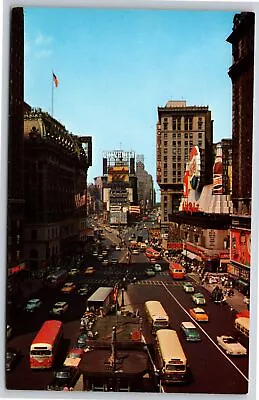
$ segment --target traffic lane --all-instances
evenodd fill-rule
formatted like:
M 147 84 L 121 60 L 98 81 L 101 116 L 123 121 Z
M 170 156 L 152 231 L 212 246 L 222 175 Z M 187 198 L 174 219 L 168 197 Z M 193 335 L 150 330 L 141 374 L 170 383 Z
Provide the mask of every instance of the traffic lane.
M 35 370 L 30 369 L 29 360 L 29 354 L 30 346 L 38 330 L 16 337 L 8 343 L 8 347 L 10 346 L 18 350 L 21 355 L 21 359 L 15 369 L 9 373 L 6 374 L 6 388 L 12 390 L 46 390 L 47 385 L 49 384 L 53 376 L 53 370 Z M 61 367 L 70 348 L 75 344 L 80 331 L 80 320 L 75 320 L 75 321 L 64 323 L 64 338 L 55 361 L 54 369 Z
M 199 291 L 203 293 L 205 297 L 206 301 L 206 305 L 200 306 L 208 313 L 209 319 L 209 323 L 198 323 L 213 340 L 217 344 L 217 336 L 228 335 L 236 337 L 236 333 L 234 325 L 235 317 L 235 312 L 231 311 L 230 307 L 226 303 L 226 305 L 215 304 L 209 297 L 209 293 L 203 288 L 199 287 Z M 180 303 L 188 312 L 190 308 L 199 307 L 192 301 L 191 293 L 185 293 L 183 289 L 178 287 L 178 288 L 173 287 L 167 286 L 167 287 L 173 294 Z M 248 374 L 248 356 L 242 357 L 236 357 L 230 356 L 231 360 L 238 366 L 247 377 Z
M 144 332 L 149 331 L 148 340 L 154 342 L 148 326 L 144 311 L 144 302 L 148 300 L 157 300 L 161 302 L 169 316 L 172 329 L 176 330 L 190 364 L 192 375 L 192 381 L 187 385 L 166 387 L 166 391 L 171 392 L 180 392 L 184 393 L 188 392 L 197 393 L 247 393 L 247 381 L 235 367 L 215 345 L 210 341 L 206 335 L 201 332 L 202 341 L 199 343 L 188 343 L 183 337 L 180 331 L 180 323 L 183 321 L 190 321 L 188 314 L 182 310 L 163 286 L 146 286 L 130 285 L 129 290 L 129 296 L 135 306 L 139 309 L 142 316 L 143 316 Z M 179 287 L 174 289 L 182 290 Z

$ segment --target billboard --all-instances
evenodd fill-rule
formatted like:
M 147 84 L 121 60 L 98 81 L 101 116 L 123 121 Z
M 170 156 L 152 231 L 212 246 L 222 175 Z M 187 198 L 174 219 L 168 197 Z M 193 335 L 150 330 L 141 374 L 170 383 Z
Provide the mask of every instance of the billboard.
M 108 170 L 108 183 L 117 182 L 129 182 L 129 170 L 128 166 L 124 165 L 125 166 L 117 166 L 109 167 Z
M 222 154 L 222 148 L 220 144 L 218 144 L 217 147 L 215 161 L 213 167 L 213 194 L 222 194 L 222 177 L 223 173 Z
M 190 184 L 193 190 L 199 189 L 198 188 L 200 183 L 201 169 L 201 162 L 200 151 L 198 146 L 194 146 L 191 151 L 190 155 L 189 174 L 190 180 Z
M 242 230 L 231 230 L 230 233 L 230 260 L 234 262 L 239 263 L 248 267 L 250 267 L 250 263 L 251 243 L 251 233 L 250 231 Z

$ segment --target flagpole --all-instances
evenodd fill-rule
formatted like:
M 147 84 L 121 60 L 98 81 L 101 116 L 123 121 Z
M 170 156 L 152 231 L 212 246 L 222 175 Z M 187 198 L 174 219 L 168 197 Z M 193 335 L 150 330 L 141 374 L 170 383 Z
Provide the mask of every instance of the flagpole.
M 51 115 L 53 118 L 53 104 L 54 90 L 53 91 L 54 86 L 53 73 L 53 69 L 52 71 L 51 78 L 52 90 L 51 105 Z

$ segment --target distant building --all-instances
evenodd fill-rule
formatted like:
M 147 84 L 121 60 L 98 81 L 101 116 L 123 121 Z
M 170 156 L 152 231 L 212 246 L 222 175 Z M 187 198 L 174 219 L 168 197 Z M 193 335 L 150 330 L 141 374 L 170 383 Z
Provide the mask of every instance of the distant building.
M 138 195 L 138 203 L 144 211 L 150 209 L 152 209 L 154 205 L 154 190 L 153 179 L 151 175 L 145 170 L 144 160 L 144 156 L 140 159 L 137 155 L 136 170 L 137 183 Z
M 81 250 L 86 239 L 87 219 L 87 171 L 92 162 L 92 137 L 79 137 L 68 132 L 63 125 L 41 109 L 27 108 L 24 117 L 24 170 L 26 199 L 25 204 L 25 232 L 24 236 L 25 256 L 31 269 L 43 268 L 47 265 L 56 265 L 67 256 L 74 256 L 76 252 Z
M 113 225 L 127 225 L 129 221 L 128 218 L 131 212 L 129 207 L 138 205 L 137 200 L 137 178 L 135 174 L 135 153 L 121 150 L 115 150 L 103 153 L 103 197 L 104 208 L 107 214 L 106 219 Z
M 186 164 L 189 161 L 190 151 L 195 145 L 199 154 L 200 164 L 196 175 L 193 180 L 193 185 L 200 190 L 204 185 L 212 182 L 212 161 L 213 122 L 211 119 L 211 112 L 207 106 L 187 106 L 185 101 L 168 101 L 165 107 L 158 107 L 157 140 L 157 182 L 161 191 L 161 223 L 167 224 L 169 220 L 169 215 L 178 211 L 183 191 L 183 180 Z
M 249 290 L 250 275 L 251 231 L 251 212 L 252 190 L 252 153 L 253 131 L 253 94 L 254 72 L 254 44 L 255 14 L 250 12 L 242 12 L 235 15 L 233 21 L 233 30 L 227 40 L 232 46 L 232 58 L 233 62 L 228 73 L 232 83 L 232 135 L 233 151 L 232 156 L 233 170 L 232 197 L 233 205 L 232 224 L 230 232 L 230 263 L 228 271 L 231 276 L 236 279 L 236 285 L 246 294 Z

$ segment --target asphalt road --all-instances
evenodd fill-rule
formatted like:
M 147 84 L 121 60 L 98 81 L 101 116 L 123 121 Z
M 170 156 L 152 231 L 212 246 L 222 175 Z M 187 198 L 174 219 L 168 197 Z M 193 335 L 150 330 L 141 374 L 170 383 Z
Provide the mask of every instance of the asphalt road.
M 98 287 L 111 285 L 124 277 L 127 270 L 129 276 L 137 278 L 137 283 L 128 285 L 128 293 L 134 308 L 138 308 L 143 316 L 143 332 L 148 343 L 153 343 L 153 339 L 146 321 L 144 311 L 144 301 L 149 300 L 158 300 L 162 303 L 170 318 L 171 327 L 177 331 L 188 359 L 192 374 L 192 379 L 188 385 L 167 386 L 162 389 L 166 392 L 197 393 L 247 393 L 248 357 L 239 358 L 227 357 L 216 344 L 216 336 L 224 334 L 234 334 L 233 326 L 234 316 L 227 305 L 223 306 L 216 305 L 208 299 L 208 294 L 204 288 L 198 287 L 208 300 L 205 307 L 208 312 L 210 320 L 208 323 L 199 324 L 194 321 L 200 331 L 202 339 L 201 343 L 188 343 L 181 335 L 179 328 L 181 322 L 192 320 L 187 310 L 195 306 L 191 299 L 191 295 L 184 292 L 182 286 L 182 282 L 173 282 L 167 271 L 167 264 L 162 262 L 163 271 L 152 278 L 147 278 L 144 273 L 147 261 L 143 253 L 132 257 L 131 264 L 121 263 L 111 267 L 102 266 L 95 258 L 89 256 L 80 274 L 72 279 L 78 284 L 87 282 L 91 288 L 89 295 Z M 14 334 L 8 342 L 8 346 L 19 350 L 21 356 L 13 371 L 6 376 L 7 389 L 44 390 L 52 377 L 52 371 L 31 371 L 29 367 L 29 347 L 40 326 L 45 320 L 50 318 L 49 311 L 54 303 L 59 300 L 67 300 L 70 308 L 64 317 L 64 342 L 55 366 L 61 366 L 69 348 L 73 346 L 79 334 L 80 318 L 86 308 L 86 298 L 77 294 L 62 294 L 59 289 L 41 288 L 35 297 L 42 298 L 43 305 L 40 311 L 29 315 L 24 312 L 18 312 L 10 316 Z M 126 251 L 113 251 L 108 257 L 125 260 Z M 95 274 L 91 276 L 84 276 L 85 267 L 90 265 L 96 268 Z M 107 245 L 108 241 L 103 241 L 103 245 Z M 158 361 L 154 358 L 155 363 Z

